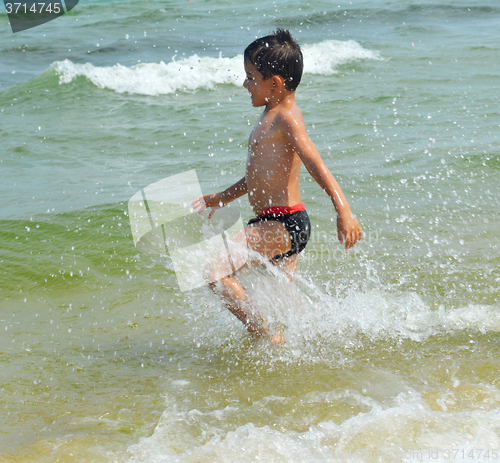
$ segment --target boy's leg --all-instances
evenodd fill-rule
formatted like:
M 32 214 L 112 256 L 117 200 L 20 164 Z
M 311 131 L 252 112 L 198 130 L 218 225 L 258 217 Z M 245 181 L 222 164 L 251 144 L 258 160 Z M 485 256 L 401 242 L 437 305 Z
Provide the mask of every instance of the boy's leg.
M 295 278 L 295 274 L 297 269 L 298 263 L 298 253 L 291 256 L 278 260 L 271 261 L 275 265 L 282 269 L 287 275 L 291 282 L 293 282 Z
M 238 318 L 245 326 L 250 333 L 254 335 L 265 335 L 269 333 L 265 321 L 259 315 L 255 313 L 248 299 L 245 288 L 241 284 L 234 276 L 226 276 L 215 282 L 209 284 L 210 288 L 221 297 L 229 311 Z
M 246 327 L 253 335 L 272 335 L 265 321 L 255 312 L 250 303 L 245 289 L 224 264 L 225 259 L 221 257 L 209 272 L 210 282 L 210 287 L 221 296 L 227 307 Z M 275 221 L 257 222 L 246 227 L 232 238 L 232 242 L 247 246 L 251 250 L 268 259 L 289 251 L 292 246 L 288 232 L 282 223 Z M 287 273 L 295 271 L 297 256 L 293 256 L 284 260 L 279 264 Z M 249 254 L 246 266 L 260 264 L 259 260 Z

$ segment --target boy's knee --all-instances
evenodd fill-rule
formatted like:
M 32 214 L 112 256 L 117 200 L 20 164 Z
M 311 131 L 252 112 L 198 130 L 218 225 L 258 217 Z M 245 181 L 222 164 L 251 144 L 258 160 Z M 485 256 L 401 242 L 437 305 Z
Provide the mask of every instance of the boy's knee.
M 234 286 L 231 277 L 227 276 L 221 278 L 217 280 L 213 280 L 207 283 L 209 287 L 215 294 L 219 295 L 223 295 L 226 291 Z
M 207 261 L 203 269 L 203 278 L 209 285 L 220 280 L 224 277 L 230 275 L 234 273 L 234 267 L 227 253 L 222 253 Z
M 215 265 L 211 264 L 205 267 L 204 272 L 204 278 L 209 287 L 212 291 L 217 292 L 217 290 L 220 286 L 223 281 L 228 277 L 222 273 L 221 274 L 221 269 Z
M 213 292 L 217 292 L 218 284 L 220 282 L 216 281 L 208 281 L 208 286 Z

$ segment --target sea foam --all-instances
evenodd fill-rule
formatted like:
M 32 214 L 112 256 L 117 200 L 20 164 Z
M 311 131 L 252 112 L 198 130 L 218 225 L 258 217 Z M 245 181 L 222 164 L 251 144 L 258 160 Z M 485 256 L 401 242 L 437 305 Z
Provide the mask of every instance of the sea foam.
M 241 86 L 245 77 L 243 63 L 243 55 L 238 55 L 232 58 L 222 57 L 201 57 L 195 54 L 186 58 L 178 59 L 174 56 L 170 63 L 143 63 L 129 67 L 119 65 L 99 67 L 89 63 L 83 64 L 74 63 L 68 60 L 54 62 L 51 67 L 59 77 L 60 84 L 68 84 L 78 77 L 83 76 L 99 88 L 112 90 L 118 93 L 125 93 L 155 96 L 174 93 L 178 91 L 194 91 L 200 89 L 210 89 L 219 84 L 231 84 L 237 86 Z M 329 40 L 314 44 L 303 46 L 304 60 L 304 73 L 309 74 L 332 75 L 337 72 L 338 66 L 354 61 L 369 59 L 375 60 L 381 59 L 378 52 L 365 49 L 355 41 L 344 41 Z
M 330 419 L 317 422 L 300 430 L 287 429 L 287 418 L 271 415 L 278 423 L 274 426 L 257 426 L 250 421 L 254 415 L 273 407 L 273 402 L 279 402 L 282 407 L 297 399 L 293 397 L 266 397 L 252 405 L 236 403 L 224 408 L 206 411 L 167 406 L 152 436 L 132 445 L 117 461 L 124 462 L 137 462 L 177 463 L 201 461 L 210 462 L 228 461 L 249 462 L 263 462 L 286 461 L 292 463 L 312 462 L 319 463 L 352 461 L 361 463 L 375 461 L 422 462 L 431 461 L 448 462 L 454 454 L 461 461 L 490 461 L 491 455 L 496 453 L 500 440 L 495 431 L 499 416 L 498 409 L 445 412 L 432 406 L 430 397 L 408 388 L 386 403 L 382 403 L 352 390 L 337 392 L 316 392 L 302 396 L 297 406 L 311 408 L 321 403 L 326 410 L 334 404 L 338 406 L 346 400 L 354 406 L 360 404 L 367 410 L 340 422 Z M 448 391 L 451 400 L 458 400 L 461 394 L 477 391 L 491 400 L 498 400 L 498 388 L 470 385 L 465 392 L 451 386 Z M 243 416 L 248 416 L 247 424 L 227 426 Z

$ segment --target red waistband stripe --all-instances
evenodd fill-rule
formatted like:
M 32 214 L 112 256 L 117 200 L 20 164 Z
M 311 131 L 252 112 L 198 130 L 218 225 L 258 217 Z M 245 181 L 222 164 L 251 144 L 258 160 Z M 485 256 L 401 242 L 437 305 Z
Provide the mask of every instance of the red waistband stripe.
M 283 215 L 292 214 L 292 213 L 305 210 L 305 206 L 303 202 L 300 203 L 293 206 L 275 206 L 267 208 L 259 214 L 259 217 L 269 215 Z

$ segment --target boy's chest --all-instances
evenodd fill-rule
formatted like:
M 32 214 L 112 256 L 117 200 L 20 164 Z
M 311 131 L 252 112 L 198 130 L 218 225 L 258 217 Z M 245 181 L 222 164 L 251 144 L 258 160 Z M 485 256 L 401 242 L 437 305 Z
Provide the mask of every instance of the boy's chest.
M 257 178 L 263 179 L 272 177 L 276 181 L 277 172 L 284 172 L 293 160 L 293 152 L 289 149 L 284 132 L 279 123 L 279 117 L 261 117 L 252 131 L 249 140 L 248 153 L 246 171 L 247 181 Z
M 284 139 L 283 134 L 278 125 L 276 116 L 270 115 L 262 115 L 257 122 L 252 131 L 249 138 L 249 147 L 252 152 L 256 154 L 270 145 L 276 146 L 277 143 L 283 142 Z

